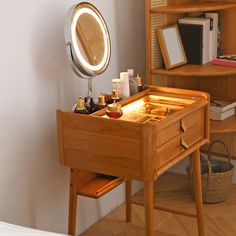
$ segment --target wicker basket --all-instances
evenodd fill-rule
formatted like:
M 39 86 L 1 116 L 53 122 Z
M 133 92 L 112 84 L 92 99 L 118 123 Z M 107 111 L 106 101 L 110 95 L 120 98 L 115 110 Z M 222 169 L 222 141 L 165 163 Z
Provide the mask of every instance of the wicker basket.
M 203 202 L 206 203 L 217 203 L 222 202 L 226 200 L 230 192 L 232 184 L 232 179 L 234 166 L 231 163 L 231 157 L 227 146 L 224 142 L 216 140 L 209 146 L 208 156 L 204 156 L 205 160 L 201 161 L 202 182 Z M 212 148 L 215 144 L 219 144 L 223 145 L 227 153 L 228 161 L 224 161 L 216 159 L 217 160 L 211 160 L 211 154 Z M 187 168 L 187 173 L 189 177 L 191 191 L 194 197 L 195 190 L 194 192 L 194 182 L 193 171 L 190 165 Z

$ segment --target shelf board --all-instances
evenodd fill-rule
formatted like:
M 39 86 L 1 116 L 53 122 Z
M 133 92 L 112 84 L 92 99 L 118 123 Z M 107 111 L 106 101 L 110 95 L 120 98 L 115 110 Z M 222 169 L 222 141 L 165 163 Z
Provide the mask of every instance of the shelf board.
M 211 134 L 220 134 L 231 133 L 236 132 L 236 115 L 233 116 L 228 118 L 222 121 L 212 121 L 211 119 Z
M 204 2 L 198 1 L 200 2 L 196 2 L 184 3 L 170 6 L 160 7 L 155 7 L 150 10 L 152 14 L 153 13 L 174 13 L 172 14 L 179 13 L 185 13 L 200 12 L 215 11 L 224 10 L 236 7 L 236 3 L 234 2 Z
M 153 74 L 160 75 L 174 76 L 189 77 L 210 77 L 229 76 L 236 75 L 236 67 L 229 67 L 223 66 L 213 65 L 210 63 L 209 63 L 202 65 L 198 65 L 188 64 L 178 67 L 168 70 L 161 68 L 153 69 L 151 73 Z

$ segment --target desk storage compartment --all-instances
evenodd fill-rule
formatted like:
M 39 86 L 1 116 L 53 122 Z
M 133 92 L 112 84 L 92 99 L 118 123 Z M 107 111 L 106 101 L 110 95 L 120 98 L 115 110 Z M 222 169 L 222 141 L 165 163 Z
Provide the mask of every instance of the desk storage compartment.
M 77 170 L 73 170 L 78 172 L 77 173 L 77 177 L 79 181 L 77 192 L 78 195 L 80 195 L 93 198 L 98 198 L 102 196 L 108 192 L 112 190 L 124 182 L 124 178 L 113 176 L 101 174 L 85 171 Z
M 209 110 L 207 96 L 205 93 L 197 93 L 181 90 L 175 90 L 173 94 L 172 90 L 165 88 L 153 87 L 141 93 L 120 102 L 124 115 L 119 119 L 110 119 L 105 115 L 106 109 L 101 110 L 91 115 L 85 115 L 68 112 L 57 111 L 58 136 L 60 159 L 60 163 L 65 166 L 81 170 L 113 176 L 121 176 L 127 179 L 143 180 L 150 181 L 156 178 L 156 173 L 161 173 L 160 168 L 164 170 L 166 166 L 171 167 L 168 163 L 172 160 L 178 157 L 182 157 L 186 150 L 189 154 L 194 149 L 194 145 L 206 144 L 209 134 L 205 132 L 207 123 L 206 123 Z M 97 175 L 92 182 L 88 182 L 80 188 L 80 194 L 87 195 L 88 189 L 93 189 L 95 185 L 98 186 L 96 192 L 106 184 L 106 180 Z M 111 179 L 112 184 L 116 181 Z

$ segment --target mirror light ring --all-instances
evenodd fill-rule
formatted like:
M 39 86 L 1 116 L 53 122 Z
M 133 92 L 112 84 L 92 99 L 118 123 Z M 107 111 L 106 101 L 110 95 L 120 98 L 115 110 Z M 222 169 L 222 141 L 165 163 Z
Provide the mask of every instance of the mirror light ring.
M 71 35 L 72 43 L 74 47 L 75 52 L 78 57 L 79 61 L 81 62 L 82 66 L 91 71 L 98 71 L 102 70 L 105 65 L 106 67 L 107 61 L 107 56 L 109 52 L 110 54 L 109 49 L 110 45 L 108 42 L 107 37 L 110 37 L 105 29 L 104 24 L 105 24 L 101 18 L 100 19 L 96 13 L 88 7 L 82 7 L 84 8 L 79 8 L 79 9 L 75 14 L 72 21 L 71 28 Z M 89 14 L 95 18 L 99 25 L 101 29 L 103 36 L 105 46 L 104 44 L 104 46 L 105 48 L 103 57 L 101 61 L 98 65 L 92 65 L 87 62 L 82 55 L 77 42 L 76 29 L 77 22 L 80 16 L 85 13 Z

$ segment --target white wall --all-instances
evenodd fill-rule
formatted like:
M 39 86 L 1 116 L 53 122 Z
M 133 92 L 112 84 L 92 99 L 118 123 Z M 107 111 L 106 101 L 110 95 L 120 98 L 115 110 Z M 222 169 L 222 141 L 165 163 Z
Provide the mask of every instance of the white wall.
M 35 0 L 7 1 L 1 0 L 0 27 L 1 31 L 0 44 L 0 115 L 1 119 L 0 128 L 0 220 L 26 226 L 63 233 L 67 233 L 68 201 L 68 192 L 69 172 L 67 168 L 59 166 L 57 158 L 57 148 L 55 112 L 57 108 L 69 109 L 79 95 L 86 95 L 86 82 L 76 77 L 68 65 L 65 51 L 63 30 L 65 18 L 68 8 L 78 1 L 52 0 Z M 93 0 L 92 2 L 100 9 L 106 20 L 110 31 L 112 43 L 112 56 L 110 65 L 106 73 L 98 77 L 94 83 L 94 95 L 109 91 L 111 87 L 111 79 L 117 77 L 120 71 L 133 68 L 144 76 L 145 62 L 144 15 L 144 0 Z M 83 230 L 111 209 L 124 200 L 124 188 L 120 187 L 100 200 L 96 201 L 83 198 L 79 199 L 80 206 L 78 210 L 80 231 Z

